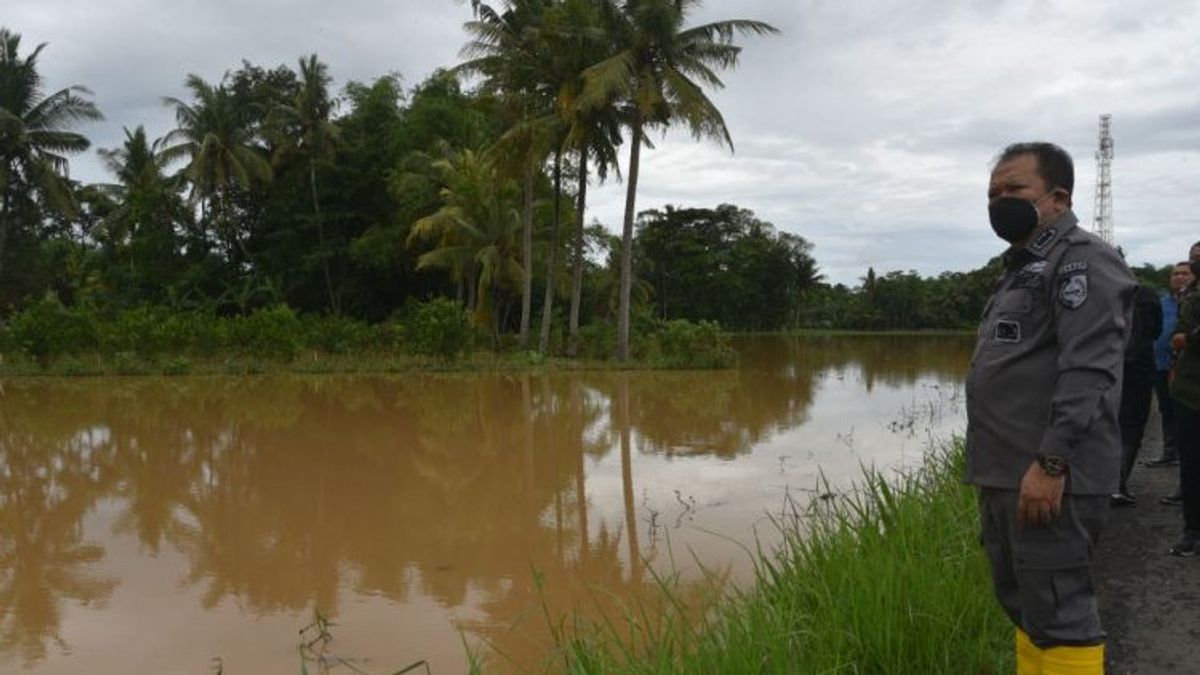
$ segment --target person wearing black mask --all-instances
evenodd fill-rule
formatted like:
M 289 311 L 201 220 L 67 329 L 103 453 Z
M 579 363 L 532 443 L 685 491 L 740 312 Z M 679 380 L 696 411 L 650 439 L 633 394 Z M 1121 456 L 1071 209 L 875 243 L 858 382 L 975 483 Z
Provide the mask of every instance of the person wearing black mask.
M 1115 249 L 1081 228 L 1071 206 L 1074 176 L 1072 159 L 1061 147 L 1047 143 L 1020 143 L 1005 148 L 993 167 L 988 193 L 988 212 L 993 231 L 1010 245 L 1003 255 L 1005 270 L 984 310 L 966 384 L 968 417 L 965 480 L 978 488 L 982 540 L 991 568 L 996 597 L 1015 626 L 1018 674 L 1102 674 L 1105 636 L 1100 621 L 1091 573 L 1091 553 L 1107 518 L 1109 494 L 1118 489 L 1121 449 L 1118 415 L 1125 345 L 1129 336 L 1136 283 Z

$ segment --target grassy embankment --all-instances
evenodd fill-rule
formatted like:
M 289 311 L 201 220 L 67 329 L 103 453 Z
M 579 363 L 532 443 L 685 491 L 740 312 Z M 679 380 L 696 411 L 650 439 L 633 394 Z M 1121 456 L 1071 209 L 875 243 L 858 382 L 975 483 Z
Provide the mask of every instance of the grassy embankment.
M 786 536 L 779 550 L 756 555 L 757 581 L 749 589 L 727 592 L 696 622 L 671 581 L 662 581 L 665 611 L 661 615 L 633 609 L 620 620 L 586 624 L 566 620 L 556 632 L 558 669 L 576 673 L 876 673 L 892 675 L 1011 673 L 1011 626 L 993 601 L 986 563 L 978 544 L 974 490 L 960 483 L 962 457 L 961 444 L 934 454 L 923 471 L 890 482 L 878 474 L 868 474 L 863 488 L 848 496 L 813 503 L 778 523 Z
M 0 376 L 183 375 L 289 373 L 385 373 L 427 371 L 474 371 L 696 368 L 728 368 L 737 358 L 716 323 L 641 319 L 633 336 L 631 361 L 613 361 L 616 340 L 615 327 L 594 323 L 580 330 L 579 358 L 567 359 L 519 348 L 515 335 L 496 336 L 478 327 L 457 303 L 443 298 L 415 305 L 387 321 L 370 324 L 343 317 L 297 315 L 285 306 L 267 307 L 245 315 L 221 316 L 209 311 L 176 312 L 155 306 L 106 314 L 87 307 L 67 307 L 49 297 L 12 316 L 0 329 Z M 565 339 L 556 333 L 548 351 L 552 354 L 565 352 Z

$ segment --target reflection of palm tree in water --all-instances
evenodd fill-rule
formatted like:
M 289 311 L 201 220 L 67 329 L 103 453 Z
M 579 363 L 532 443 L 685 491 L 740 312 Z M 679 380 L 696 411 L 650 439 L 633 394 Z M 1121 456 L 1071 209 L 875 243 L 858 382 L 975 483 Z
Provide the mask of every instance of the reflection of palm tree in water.
M 640 584 L 642 562 L 638 542 L 632 473 L 630 397 L 628 373 L 622 373 L 619 377 L 617 385 L 617 424 L 619 429 L 626 536 L 629 549 L 629 561 L 631 580 L 636 585 Z
M 107 449 L 98 442 L 83 436 L 59 440 L 49 449 L 43 441 L 8 424 L 16 421 L 0 418 L 0 428 L 8 427 L 0 437 L 0 617 L 0 654 L 19 652 L 27 664 L 46 657 L 46 642 L 56 640 L 65 651 L 68 647 L 59 634 L 62 600 L 71 599 L 86 605 L 100 605 L 109 598 L 117 582 L 113 579 L 91 574 L 87 567 L 103 560 L 106 550 L 97 544 L 82 541 L 82 519 L 97 498 L 107 490 Z

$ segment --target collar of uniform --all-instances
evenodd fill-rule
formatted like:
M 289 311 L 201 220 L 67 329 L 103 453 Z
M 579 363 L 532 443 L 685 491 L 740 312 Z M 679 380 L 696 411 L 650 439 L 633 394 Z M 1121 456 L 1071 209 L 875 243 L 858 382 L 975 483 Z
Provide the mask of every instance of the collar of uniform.
M 1059 239 L 1077 225 L 1079 218 L 1069 209 L 1054 222 L 1037 230 L 1031 241 L 1022 248 L 1010 247 L 1002 256 L 1006 266 L 1010 269 L 1020 266 L 1036 258 L 1044 258 L 1046 252 L 1050 250 Z

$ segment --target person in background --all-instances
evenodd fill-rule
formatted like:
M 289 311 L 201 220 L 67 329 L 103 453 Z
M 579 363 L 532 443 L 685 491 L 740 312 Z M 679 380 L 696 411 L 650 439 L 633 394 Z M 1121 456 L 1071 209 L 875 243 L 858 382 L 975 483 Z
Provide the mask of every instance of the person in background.
M 1192 557 L 1200 553 L 1200 293 L 1190 292 L 1180 304 L 1178 321 L 1172 336 L 1172 347 L 1176 350 L 1177 358 L 1170 385 L 1179 452 L 1180 496 L 1183 509 L 1184 525 L 1182 537 L 1169 551 L 1173 556 Z M 1200 261 L 1191 263 L 1193 275 L 1197 274 Z
M 1103 675 L 1105 634 L 1101 624 L 1092 575 L 1092 554 L 1108 515 L 1107 499 L 1119 484 L 1121 448 L 1118 414 L 1125 345 L 1129 335 L 1137 284 L 1115 249 L 1082 228 L 1071 208 L 1074 179 L 1073 162 L 1064 149 L 1049 143 L 1022 143 L 1006 147 L 993 167 L 988 190 L 988 211 L 993 231 L 1010 245 L 1003 255 L 1005 273 L 985 308 L 965 385 L 967 414 L 965 482 L 977 486 L 982 541 L 990 565 L 996 598 L 1014 625 L 1018 675 Z
M 1169 281 L 1169 291 L 1161 297 L 1160 303 L 1162 315 L 1163 330 L 1154 343 L 1155 363 L 1156 369 L 1154 387 L 1161 419 L 1163 444 L 1160 456 L 1145 463 L 1147 467 L 1155 468 L 1176 466 L 1178 462 L 1178 450 L 1175 431 L 1174 419 L 1169 391 L 1169 374 L 1172 358 L 1170 341 L 1178 316 L 1179 298 L 1184 288 L 1189 286 L 1194 280 L 1188 261 L 1182 261 L 1174 265 Z
M 1200 240 L 1190 247 L 1188 265 L 1192 280 L 1184 285 L 1179 292 L 1176 299 L 1180 307 L 1188 296 L 1195 292 L 1197 281 L 1200 277 Z M 1160 498 L 1159 502 L 1165 505 L 1179 507 L 1183 505 L 1183 500 L 1181 492 L 1181 486 L 1177 485 L 1176 490 L 1170 495 Z M 1173 377 L 1175 362 L 1179 352 L 1173 351 L 1171 367 L 1168 377 L 1168 381 Z M 1171 342 L 1173 350 L 1175 343 Z M 1177 431 L 1178 425 L 1177 421 L 1175 425 Z M 1171 327 L 1172 333 L 1175 327 Z
M 1119 489 L 1110 496 L 1110 505 L 1119 507 L 1136 505 L 1136 498 L 1128 491 L 1128 479 L 1135 463 L 1143 438 L 1150 410 L 1156 367 L 1154 349 L 1155 341 L 1163 331 L 1163 315 L 1159 297 L 1153 290 L 1145 286 L 1138 286 L 1135 298 L 1131 334 L 1125 347 L 1119 419 L 1121 433 L 1122 455 Z

